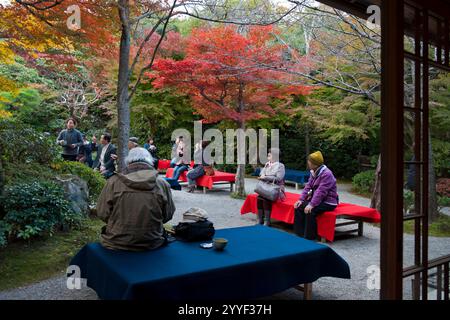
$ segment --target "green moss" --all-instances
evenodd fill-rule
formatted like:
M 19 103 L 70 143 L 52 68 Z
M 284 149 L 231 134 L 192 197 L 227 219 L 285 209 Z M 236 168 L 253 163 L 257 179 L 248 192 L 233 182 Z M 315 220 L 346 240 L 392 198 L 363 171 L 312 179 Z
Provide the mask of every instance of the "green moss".
M 0 251 L 0 291 L 26 285 L 49 278 L 56 275 L 63 275 L 64 274 L 70 260 L 77 252 L 81 247 L 88 243 L 97 241 L 98 239 L 103 222 L 97 219 L 89 219 L 85 227 L 80 230 L 74 230 L 68 233 L 57 233 L 54 236 L 35 241 L 30 244 L 26 242 L 18 242 L 9 244 L 6 248 Z

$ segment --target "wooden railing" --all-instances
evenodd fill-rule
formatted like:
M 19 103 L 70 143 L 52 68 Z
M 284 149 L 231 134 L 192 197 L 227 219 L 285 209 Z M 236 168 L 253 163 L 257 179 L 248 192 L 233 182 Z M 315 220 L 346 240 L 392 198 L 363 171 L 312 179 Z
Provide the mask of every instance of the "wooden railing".
M 423 266 L 415 266 L 404 269 L 403 273 L 403 277 L 406 278 L 412 276 L 416 276 L 412 280 L 412 290 L 413 296 L 411 297 L 415 300 L 420 300 L 420 286 L 423 285 L 421 277 L 419 275 L 422 273 L 427 272 L 428 276 L 427 275 L 428 280 L 426 285 L 431 288 L 436 289 L 436 300 L 449 300 L 450 298 L 449 289 L 450 291 L 450 286 L 449 282 L 450 276 L 449 272 L 450 266 L 450 255 L 446 255 L 435 259 L 429 260 L 428 265 L 425 269 Z M 429 271 L 435 269 L 437 270 L 433 273 L 429 273 Z M 435 279 L 437 281 L 429 281 Z

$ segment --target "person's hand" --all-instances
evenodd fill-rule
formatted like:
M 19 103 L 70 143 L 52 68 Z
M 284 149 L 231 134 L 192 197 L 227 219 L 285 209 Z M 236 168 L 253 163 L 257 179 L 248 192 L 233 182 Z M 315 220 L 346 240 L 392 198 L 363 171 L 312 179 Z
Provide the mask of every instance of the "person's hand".
M 111 154 L 111 158 L 114 160 L 117 160 L 118 158 L 119 157 L 115 154 Z
M 307 214 L 311 213 L 311 212 L 313 208 L 313 206 L 312 206 L 309 204 L 305 207 L 304 212 Z
M 301 200 L 297 200 L 299 201 L 295 202 L 294 207 L 295 209 L 299 208 L 302 204 L 303 202 Z
M 259 180 L 263 180 L 266 176 L 264 175 L 262 175 L 258 177 Z
M 107 169 L 103 166 L 100 167 L 100 172 L 102 173 Z
M 70 146 L 72 149 L 76 147 L 75 144 L 71 144 Z

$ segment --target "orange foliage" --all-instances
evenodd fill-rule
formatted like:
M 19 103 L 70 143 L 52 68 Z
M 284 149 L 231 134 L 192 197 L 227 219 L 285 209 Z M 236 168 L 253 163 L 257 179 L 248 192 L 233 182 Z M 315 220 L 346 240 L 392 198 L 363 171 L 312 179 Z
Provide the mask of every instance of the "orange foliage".
M 297 79 L 274 69 L 288 67 L 289 62 L 282 58 L 285 49 L 282 45 L 274 44 L 274 34 L 278 31 L 272 27 L 251 27 L 245 35 L 237 32 L 236 28 L 228 26 L 207 29 L 196 29 L 186 40 L 186 54 L 185 59 L 178 61 L 168 58 L 161 58 L 154 62 L 154 72 L 146 73 L 157 89 L 166 86 L 173 86 L 186 93 L 192 97 L 195 109 L 209 122 L 215 122 L 226 119 L 232 120 L 238 123 L 244 123 L 249 120 L 273 116 L 277 112 L 289 112 L 287 105 L 293 95 L 308 95 L 312 88 L 297 83 Z M 287 102 L 277 109 L 270 103 L 275 99 L 280 99 Z M 309 65 L 295 67 L 307 69 Z

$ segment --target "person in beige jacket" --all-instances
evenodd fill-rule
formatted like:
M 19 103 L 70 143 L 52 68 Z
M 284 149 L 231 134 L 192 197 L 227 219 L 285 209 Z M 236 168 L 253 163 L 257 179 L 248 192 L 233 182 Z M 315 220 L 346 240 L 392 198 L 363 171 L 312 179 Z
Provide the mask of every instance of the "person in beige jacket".
M 270 183 L 274 183 L 280 185 L 280 193 L 279 200 L 282 201 L 285 199 L 285 191 L 284 184 L 285 170 L 285 166 L 279 161 L 280 151 L 276 148 L 271 148 L 268 154 L 268 161 L 263 168 L 260 173 L 258 179 Z M 258 223 L 270 226 L 270 221 L 272 206 L 272 201 L 264 198 L 258 195 L 257 199 L 258 217 Z
M 136 147 L 129 151 L 129 154 L 125 161 L 127 165 L 124 171 L 113 176 L 108 180 L 99 197 L 97 205 L 97 216 L 106 223 L 101 232 L 101 243 L 105 248 L 118 250 L 143 251 L 159 248 L 167 243 L 163 224 L 172 219 L 175 209 L 169 184 L 163 179 L 158 176 L 158 172 L 152 167 L 153 159 L 148 151 L 144 148 Z

